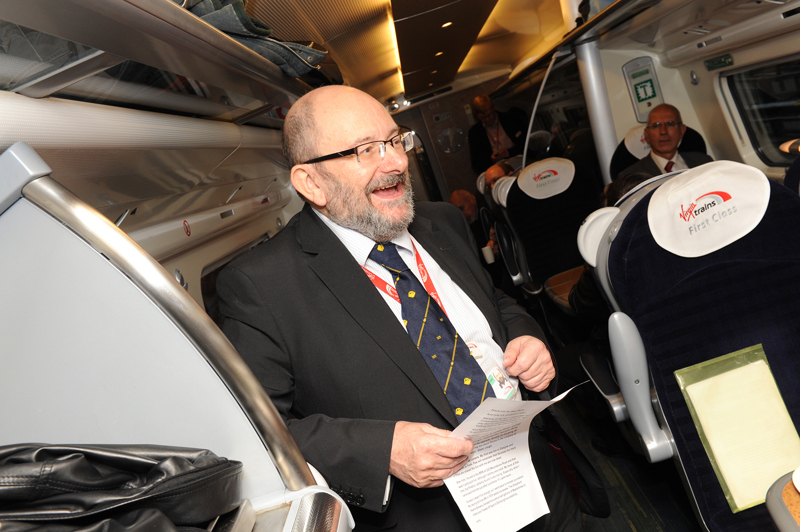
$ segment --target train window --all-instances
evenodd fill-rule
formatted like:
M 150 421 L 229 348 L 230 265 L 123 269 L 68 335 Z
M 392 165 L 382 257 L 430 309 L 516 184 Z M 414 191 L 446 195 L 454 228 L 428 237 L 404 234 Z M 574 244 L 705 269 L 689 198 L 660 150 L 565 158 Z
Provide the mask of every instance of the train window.
M 762 161 L 770 166 L 789 166 L 795 157 L 780 151 L 779 146 L 785 142 L 800 138 L 800 58 L 727 75 L 728 84 L 746 128 L 751 142 Z

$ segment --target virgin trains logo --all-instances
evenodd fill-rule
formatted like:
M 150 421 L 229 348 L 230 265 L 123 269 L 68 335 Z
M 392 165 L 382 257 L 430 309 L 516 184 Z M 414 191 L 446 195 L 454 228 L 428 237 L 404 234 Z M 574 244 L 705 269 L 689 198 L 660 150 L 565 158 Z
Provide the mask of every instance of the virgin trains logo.
M 712 191 L 701 196 L 684 208 L 683 203 L 681 206 L 680 218 L 687 222 L 694 219 L 701 214 L 720 205 L 732 199 L 729 193 L 721 191 Z
M 532 179 L 537 183 L 545 179 L 557 176 L 558 172 L 554 170 L 546 170 L 542 172 L 534 175 Z

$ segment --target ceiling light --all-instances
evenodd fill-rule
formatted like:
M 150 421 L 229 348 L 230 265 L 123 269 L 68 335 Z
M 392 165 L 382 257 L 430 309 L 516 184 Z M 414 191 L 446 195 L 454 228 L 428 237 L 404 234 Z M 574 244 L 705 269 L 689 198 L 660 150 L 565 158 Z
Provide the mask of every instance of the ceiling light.
M 448 27 L 452 25 L 452 22 L 447 22 L 442 25 L 442 28 L 444 28 Z
M 407 100 L 406 99 L 403 103 L 404 106 L 409 106 L 410 104 L 411 103 Z
M 433 74 L 435 74 L 439 71 L 435 70 L 434 70 L 430 73 Z
M 434 83 L 429 83 L 428 85 L 429 87 L 434 85 L 432 84 Z
M 441 52 L 438 52 L 434 55 L 437 57 L 443 55 L 443 52 L 439 51 Z

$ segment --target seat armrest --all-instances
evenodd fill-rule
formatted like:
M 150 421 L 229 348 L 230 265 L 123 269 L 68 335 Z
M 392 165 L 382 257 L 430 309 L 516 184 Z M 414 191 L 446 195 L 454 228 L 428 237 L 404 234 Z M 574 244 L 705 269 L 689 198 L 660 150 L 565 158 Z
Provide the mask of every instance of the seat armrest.
M 589 352 L 587 353 L 582 353 L 579 358 L 581 365 L 595 386 L 607 402 L 615 422 L 620 423 L 629 419 L 627 408 L 619 387 L 613 375 L 608 359 L 602 354 L 595 352 Z
M 793 472 L 789 472 L 777 480 L 769 489 L 766 496 L 766 506 L 771 518 L 772 518 L 776 528 L 780 532 L 800 532 L 800 527 L 788 507 L 783 497 L 783 489 L 787 484 L 792 482 L 792 478 Z
M 543 290 L 543 286 L 540 284 L 532 281 L 523 284 L 522 288 L 525 293 L 530 296 L 537 296 L 541 294 Z
M 659 425 L 652 407 L 649 368 L 643 343 L 636 326 L 630 317 L 622 312 L 615 312 L 609 318 L 609 337 L 615 374 L 632 423 L 642 442 L 647 460 L 653 463 L 669 459 L 674 453 L 672 442 Z

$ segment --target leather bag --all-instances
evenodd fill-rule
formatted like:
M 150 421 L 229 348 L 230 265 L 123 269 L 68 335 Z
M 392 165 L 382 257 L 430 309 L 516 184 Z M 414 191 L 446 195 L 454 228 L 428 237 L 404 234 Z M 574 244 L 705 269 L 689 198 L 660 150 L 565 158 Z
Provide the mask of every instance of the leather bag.
M 154 513 L 133 511 L 145 509 L 158 511 L 178 527 L 203 524 L 238 507 L 241 501 L 241 485 L 242 463 L 219 457 L 207 450 L 147 445 L 64 445 L 19 444 L 0 447 L 0 530 L 14 529 L 8 521 L 24 521 L 30 526 L 48 523 L 74 529 L 110 518 L 118 518 L 121 522 L 153 519 Z

